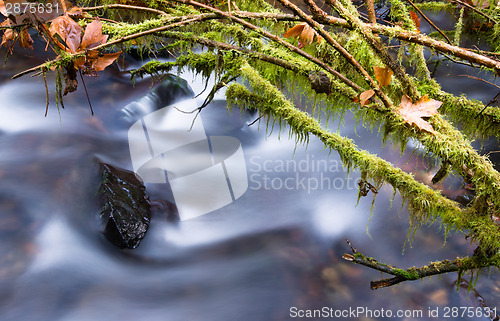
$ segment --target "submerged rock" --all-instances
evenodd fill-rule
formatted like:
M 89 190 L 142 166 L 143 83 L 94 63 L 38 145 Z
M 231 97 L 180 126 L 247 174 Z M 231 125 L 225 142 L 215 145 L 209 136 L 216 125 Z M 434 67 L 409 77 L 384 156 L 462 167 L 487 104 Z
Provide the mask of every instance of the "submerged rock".
M 194 93 L 187 81 L 177 76 L 171 75 L 167 75 L 164 80 L 146 95 L 139 99 L 127 105 L 120 110 L 118 117 L 124 125 L 131 125 L 137 120 L 149 114 L 150 113 L 185 99 L 194 97 Z
M 151 217 L 151 206 L 143 184 L 132 171 L 116 168 L 108 164 L 100 163 L 100 169 L 103 179 L 99 192 L 102 204 L 101 217 L 106 223 L 104 234 L 109 241 L 121 248 L 136 248 L 145 235 L 148 229 Z

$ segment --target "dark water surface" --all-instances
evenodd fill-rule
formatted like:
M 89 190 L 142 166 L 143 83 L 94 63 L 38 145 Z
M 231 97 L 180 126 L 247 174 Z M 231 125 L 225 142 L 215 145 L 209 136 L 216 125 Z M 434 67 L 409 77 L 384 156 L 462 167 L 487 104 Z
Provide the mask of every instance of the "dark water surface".
M 340 312 L 364 308 L 372 311 L 335 319 L 352 320 L 442 320 L 447 307 L 474 306 L 451 288 L 455 274 L 403 284 L 371 292 L 368 282 L 382 278 L 380 273 L 342 261 L 341 255 L 351 250 L 343 239 L 347 238 L 363 253 L 399 267 L 419 266 L 438 260 L 471 254 L 474 248 L 459 235 L 449 235 L 446 244 L 438 223 L 430 227 L 422 227 L 402 252 L 408 229 L 407 213 L 397 195 L 391 207 L 391 188 L 384 187 L 379 194 L 370 220 L 371 195 L 361 199 L 356 208 L 356 181 L 360 175 L 353 171 L 348 177 L 336 153 L 329 154 L 313 136 L 308 146 L 298 145 L 288 137 L 288 129 L 266 128 L 265 123 L 246 126 L 258 116 L 235 111 L 229 116 L 221 99 L 208 107 L 201 114 L 207 134 L 232 136 L 241 140 L 249 181 L 246 193 L 231 204 L 204 216 L 176 223 L 168 222 L 161 212 L 154 215 L 147 235 L 137 250 L 119 250 L 102 237 L 96 193 L 99 179 L 98 160 L 132 170 L 127 140 L 127 128 L 118 126 L 117 114 L 119 110 L 148 91 L 151 83 L 147 80 L 133 87 L 123 78 L 108 72 L 96 79 L 85 78 L 96 116 L 91 117 L 82 87 L 64 101 L 67 108 L 58 112 L 52 100 L 48 116 L 44 118 L 45 94 L 43 79 L 26 77 L 15 81 L 6 80 L 11 70 L 4 70 L 0 90 L 0 228 L 0 320 L 53 321 L 124 320 L 292 320 L 299 309 L 320 309 L 324 307 Z M 349 114 L 344 126 L 330 125 L 334 129 L 356 140 L 360 146 L 424 176 L 427 170 L 418 169 L 415 158 L 407 162 L 409 154 L 402 157 L 389 146 L 383 147 L 378 137 L 358 125 L 355 133 Z M 499 273 L 492 271 L 491 275 L 484 274 L 476 285 L 490 307 L 499 306 Z M 147 189 L 152 199 L 171 198 L 170 192 L 158 184 L 148 184 Z M 204 82 L 185 73 L 196 94 L 204 88 Z M 19 61 L 18 71 L 36 64 L 31 58 Z M 480 97 L 483 87 L 464 86 Z M 440 309 L 438 318 L 429 317 L 429 309 Z M 408 316 L 395 317 L 399 309 Z M 394 313 L 392 318 L 380 317 L 388 312 Z M 330 319 L 312 317 L 308 320 Z

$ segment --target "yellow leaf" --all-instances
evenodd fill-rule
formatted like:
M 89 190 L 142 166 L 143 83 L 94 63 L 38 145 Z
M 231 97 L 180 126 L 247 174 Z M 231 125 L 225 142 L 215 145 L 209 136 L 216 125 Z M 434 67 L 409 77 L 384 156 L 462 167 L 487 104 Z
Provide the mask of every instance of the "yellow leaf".
M 365 106 L 369 100 L 375 93 L 375 91 L 370 89 L 371 90 L 367 90 L 360 94 L 359 99 L 359 103 L 360 101 L 361 106 Z
M 302 32 L 299 37 L 299 38 L 303 44 L 311 44 L 313 41 L 315 34 L 315 30 L 308 25 L 305 25 Z
M 373 66 L 375 77 L 377 80 L 380 86 L 386 86 L 390 84 L 391 78 L 393 74 L 393 72 L 390 68 L 386 67 L 383 67 Z
M 299 37 L 303 30 L 306 25 L 306 23 L 301 23 L 289 29 L 283 36 L 283 37 L 288 38 L 294 38 Z

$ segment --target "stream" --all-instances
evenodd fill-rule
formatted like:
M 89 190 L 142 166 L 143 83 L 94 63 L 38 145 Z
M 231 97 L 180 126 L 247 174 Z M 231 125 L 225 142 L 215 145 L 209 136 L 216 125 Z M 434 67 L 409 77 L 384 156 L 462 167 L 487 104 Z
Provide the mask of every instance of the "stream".
M 474 299 L 454 290 L 455 273 L 372 291 L 369 282 L 382 278 L 379 272 L 344 261 L 341 254 L 350 252 L 346 238 L 363 253 L 402 268 L 425 265 L 429 262 L 471 254 L 474 249 L 461 235 L 451 233 L 446 239 L 439 223 L 419 228 L 411 243 L 405 243 L 409 227 L 407 213 L 398 195 L 391 204 L 392 189 L 386 186 L 379 191 L 371 216 L 372 194 L 362 198 L 356 207 L 358 171 L 347 174 L 335 152 L 329 153 L 313 136 L 307 146 L 290 139 L 287 128 L 261 122 L 248 126 L 259 116 L 236 110 L 228 115 L 222 94 L 199 115 L 207 136 L 232 136 L 241 143 L 248 180 L 247 190 L 227 205 L 195 218 L 171 222 L 161 210 L 154 212 L 148 232 L 137 249 L 123 250 L 112 245 L 102 234 L 97 195 L 100 161 L 132 171 L 132 166 L 126 126 L 119 123 L 120 110 L 151 91 L 151 81 L 146 79 L 132 86 L 125 77 L 108 70 L 97 78 L 84 78 L 95 116 L 91 116 L 83 87 L 64 98 L 65 109 L 58 110 L 53 99 L 53 78 L 48 80 L 51 98 L 48 115 L 44 118 L 45 90 L 42 77 L 9 80 L 11 74 L 35 65 L 37 58 L 28 54 L 11 57 L 0 78 L 0 250 L 0 320 L 49 321 L 126 320 L 156 321 L 199 320 L 207 321 L 320 319 L 367 320 L 441 320 L 454 307 L 476 307 Z M 418 154 L 408 161 L 411 150 L 402 156 L 389 144 L 383 147 L 377 135 L 354 123 L 348 112 L 342 126 L 337 122 L 328 123 L 330 128 L 356 140 L 359 146 L 417 172 Z M 499 273 L 485 271 L 476 286 L 490 307 L 500 306 Z M 495 95 L 487 85 L 467 79 L 457 83 L 444 85 L 486 101 Z M 146 183 L 146 189 L 152 200 L 173 200 L 172 190 L 165 184 Z M 197 94 L 203 91 L 205 81 L 187 72 L 181 75 Z M 465 71 L 441 65 L 435 76 L 451 79 Z M 193 105 L 193 97 L 171 97 L 179 108 Z M 328 317 L 300 317 L 315 309 L 329 310 Z M 465 317 L 460 320 L 489 320 Z

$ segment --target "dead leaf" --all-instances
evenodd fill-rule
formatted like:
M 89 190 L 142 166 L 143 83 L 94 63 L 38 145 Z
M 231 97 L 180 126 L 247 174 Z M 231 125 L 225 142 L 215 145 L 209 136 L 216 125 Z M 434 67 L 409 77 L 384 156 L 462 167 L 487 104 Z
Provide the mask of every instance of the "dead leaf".
M 78 86 L 78 82 L 76 78 L 77 76 L 77 69 L 73 67 L 73 65 L 69 66 L 68 67 L 68 68 L 64 70 L 64 75 L 63 73 L 65 84 L 65 86 L 63 94 L 64 96 L 68 94 L 69 93 L 76 91 L 76 90 Z
M 362 105 L 360 106 L 365 106 L 369 100 L 375 93 L 375 91 L 370 89 L 371 90 L 367 90 L 360 94 L 359 99 L 359 103 Z
M 332 86 L 330 78 L 323 72 L 322 71 L 316 72 L 317 71 L 313 71 L 309 73 L 308 77 L 311 83 L 311 87 L 319 94 L 320 93 L 326 93 L 327 95 L 331 93 L 332 91 L 331 86 Z
M 301 23 L 289 29 L 283 36 L 283 37 L 288 38 L 295 38 L 299 36 L 302 32 L 306 23 Z
M 28 48 L 33 50 L 33 44 L 34 42 L 29 33 L 27 27 L 24 27 L 20 34 L 19 43 L 22 48 L 28 49 Z
M 420 19 L 417 14 L 413 11 L 410 10 L 409 13 L 410 11 L 410 17 L 413 21 L 416 27 L 418 32 L 420 33 Z
M 322 43 L 321 42 L 322 37 L 312 28 L 305 21 L 289 29 L 282 37 L 289 38 L 299 38 L 299 48 L 305 47 L 303 45 L 311 44 L 316 36 L 316 38 L 318 43 Z
M 91 49 L 99 45 L 107 42 L 108 35 L 102 35 L 102 25 L 101 21 L 97 19 L 93 21 L 86 26 L 85 32 L 81 41 L 80 48 L 83 49 Z
M 111 64 L 118 58 L 121 53 L 121 50 L 120 52 L 108 54 L 104 54 L 98 58 L 96 62 L 93 67 L 94 67 L 95 71 L 101 71 Z
M 373 66 L 375 77 L 377 80 L 380 86 L 388 86 L 390 83 L 393 72 L 390 68 L 386 67 L 383 67 Z
M 76 53 L 79 47 L 80 47 L 81 39 L 82 28 L 72 19 L 68 16 L 64 15 L 58 17 L 51 21 L 51 25 L 49 29 L 51 36 L 59 35 L 65 43 L 68 48 L 70 53 Z
M 430 117 L 434 115 L 438 114 L 437 109 L 441 106 L 442 102 L 437 100 L 429 99 L 427 95 L 426 95 L 421 98 L 415 103 L 405 94 L 402 98 L 401 103 L 398 107 L 398 112 L 408 124 L 412 125 L 416 125 L 420 130 L 424 130 L 435 135 L 436 133 L 432 127 L 423 117 Z

